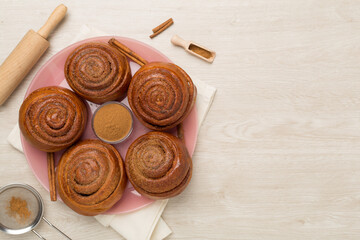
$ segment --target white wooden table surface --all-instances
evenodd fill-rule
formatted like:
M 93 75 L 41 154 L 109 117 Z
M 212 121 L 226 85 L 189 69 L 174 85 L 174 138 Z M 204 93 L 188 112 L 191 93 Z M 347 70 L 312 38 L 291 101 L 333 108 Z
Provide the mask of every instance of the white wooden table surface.
M 60 49 L 68 45 L 83 23 L 108 33 L 140 40 L 158 49 L 183 68 L 192 76 L 199 78 L 218 89 L 214 103 L 200 132 L 194 158 L 194 175 L 191 183 L 184 193 L 170 201 L 162 216 L 174 232 L 168 239 L 360 239 L 360 1 L 318 0 L 299 1 L 295 0 L 169 1 L 107 1 L 89 0 L 85 1 L 63 1 L 68 7 L 68 16 L 50 37 L 51 47 L 24 81 L 0 110 L 0 185 L 16 182 L 28 183 L 35 187 L 45 199 L 47 218 L 75 239 L 121 239 L 117 233 L 100 225 L 94 218 L 79 216 L 60 202 L 50 202 L 48 195 L 33 175 L 23 155 L 14 149 L 6 142 L 6 138 L 17 121 L 19 107 L 28 86 L 37 71 L 53 54 L 51 49 Z M 0 5 L 0 63 L 4 60 L 29 28 L 39 29 L 50 13 L 60 2 L 41 0 L 1 0 Z M 170 40 L 173 33 L 216 50 L 217 56 L 213 64 L 204 62 L 171 45 Z M 173 26 L 152 40 L 148 37 L 151 33 L 151 29 L 170 17 L 176 22 Z M 37 230 L 50 239 L 62 239 L 57 233 L 44 223 Z M 17 237 L 0 234 L 0 239 L 37 239 L 32 233 Z

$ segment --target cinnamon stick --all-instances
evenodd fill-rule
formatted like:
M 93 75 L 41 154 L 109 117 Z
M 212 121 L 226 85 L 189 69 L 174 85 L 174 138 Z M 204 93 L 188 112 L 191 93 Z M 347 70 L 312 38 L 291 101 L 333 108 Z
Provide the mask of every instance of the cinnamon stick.
M 170 21 L 172 25 L 173 23 L 173 19 L 171 18 L 169 19 L 163 23 L 153 29 L 152 28 L 153 33 L 157 32 L 166 25 L 170 23 Z
M 114 38 L 111 38 L 108 42 L 110 45 L 114 47 L 118 50 L 123 54 L 128 57 L 135 62 L 141 66 L 142 66 L 148 63 L 147 61 L 140 56 L 124 45 L 118 41 Z
M 114 38 L 113 38 L 108 41 L 108 42 L 110 45 L 114 47 L 122 53 L 131 59 L 135 62 L 142 66 L 148 63 L 148 62 L 130 49 L 124 45 L 122 44 Z M 185 139 L 184 132 L 183 123 L 181 123 L 177 125 L 177 135 L 180 140 L 185 144 Z
M 55 164 L 54 153 L 50 152 L 48 152 L 47 155 L 47 161 L 48 173 L 49 185 L 50 197 L 51 201 L 56 201 L 57 199 L 56 187 L 55 178 Z
M 151 37 L 149 38 L 153 38 L 165 30 L 173 24 L 173 21 L 171 17 L 170 19 L 156 27 L 156 28 L 153 29 L 153 34 L 149 36 Z
M 181 123 L 177 125 L 177 135 L 180 140 L 185 144 L 185 139 L 184 132 L 183 123 Z

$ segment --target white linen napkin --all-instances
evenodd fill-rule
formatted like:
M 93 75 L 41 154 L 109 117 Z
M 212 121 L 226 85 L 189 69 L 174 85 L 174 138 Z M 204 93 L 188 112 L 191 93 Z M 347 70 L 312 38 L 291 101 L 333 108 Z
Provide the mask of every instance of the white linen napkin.
M 172 231 L 161 217 L 161 215 L 166 206 L 168 199 L 164 200 L 159 200 L 139 210 L 128 213 L 113 215 L 101 215 L 95 216 L 96 220 L 106 227 L 111 227 L 126 239 L 131 240 L 159 240 L 164 238 L 171 234 Z M 216 92 L 215 88 L 196 78 L 192 78 L 193 81 L 197 88 L 197 98 L 196 103 L 198 118 L 198 129 L 199 129 L 209 110 Z M 95 29 L 92 29 L 85 25 L 83 25 L 79 33 L 75 38 L 74 42 L 88 38 L 98 36 L 104 36 L 109 35 Z M 16 124 L 7 139 L 12 146 L 22 152 L 23 151 L 20 139 L 20 130 L 18 124 Z

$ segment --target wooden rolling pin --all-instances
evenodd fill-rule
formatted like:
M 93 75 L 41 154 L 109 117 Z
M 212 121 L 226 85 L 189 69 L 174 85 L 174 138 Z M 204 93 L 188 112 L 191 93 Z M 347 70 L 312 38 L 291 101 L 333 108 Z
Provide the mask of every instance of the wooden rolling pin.
M 43 54 L 49 46 L 49 42 L 46 40 L 51 32 L 65 16 L 67 9 L 62 3 L 52 13 L 43 27 L 37 32 L 30 29 L 11 53 L 5 60 L 0 67 L 0 105 L 2 105 L 15 89 L 35 64 Z

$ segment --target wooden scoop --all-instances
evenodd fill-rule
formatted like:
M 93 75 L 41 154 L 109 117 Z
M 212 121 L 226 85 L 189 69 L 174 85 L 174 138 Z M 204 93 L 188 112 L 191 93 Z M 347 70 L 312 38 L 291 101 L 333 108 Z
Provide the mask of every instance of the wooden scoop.
M 175 45 L 183 47 L 186 51 L 206 61 L 211 63 L 213 62 L 216 55 L 216 53 L 196 43 L 190 41 L 186 41 L 177 35 L 175 35 L 171 38 L 171 42 Z
M 52 31 L 65 16 L 67 9 L 62 3 L 52 13 L 43 27 L 37 32 L 30 29 L 3 63 L 0 67 L 0 105 L 2 105 L 20 83 L 27 74 L 43 54 L 49 46 L 49 43 L 46 39 Z

